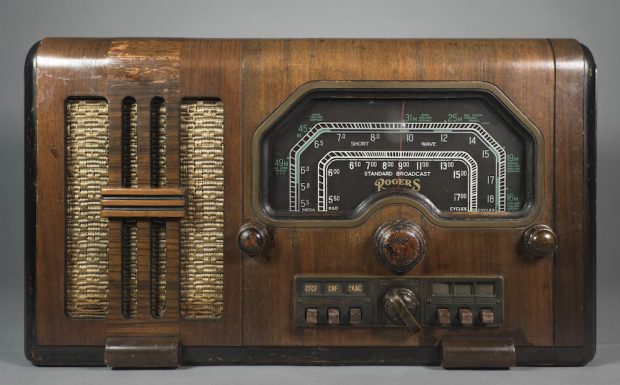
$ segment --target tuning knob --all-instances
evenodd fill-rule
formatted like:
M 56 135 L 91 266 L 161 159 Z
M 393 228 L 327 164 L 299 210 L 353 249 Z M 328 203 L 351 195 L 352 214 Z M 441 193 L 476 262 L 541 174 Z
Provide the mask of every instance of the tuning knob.
M 425 243 L 423 233 L 420 227 L 408 220 L 403 218 L 387 222 L 377 228 L 374 235 L 375 250 L 378 260 L 389 270 L 395 273 L 400 274 L 407 272 L 420 262 L 424 256 L 425 250 Z
M 410 332 L 417 333 L 421 327 L 415 316 L 417 310 L 420 305 L 416 295 L 413 291 L 407 288 L 398 287 L 388 289 L 383 299 L 384 312 L 387 319 L 393 323 L 398 324 L 405 325 Z
M 549 226 L 543 225 L 536 225 L 529 228 L 525 233 L 523 237 L 524 245 L 528 252 L 537 257 L 544 257 L 552 254 L 558 249 L 558 239 L 554 231 Z
M 253 223 L 245 223 L 240 229 L 237 235 L 237 242 L 239 247 L 242 252 L 250 256 L 255 256 L 263 254 L 269 249 L 272 241 L 272 237 L 270 231 L 261 224 Z

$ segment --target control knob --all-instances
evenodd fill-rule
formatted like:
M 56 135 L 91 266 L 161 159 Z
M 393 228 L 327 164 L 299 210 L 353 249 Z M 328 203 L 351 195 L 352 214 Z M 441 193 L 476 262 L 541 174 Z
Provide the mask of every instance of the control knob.
M 526 250 L 531 254 L 537 257 L 545 257 L 551 255 L 557 251 L 558 247 L 558 239 L 554 231 L 549 226 L 540 224 L 541 225 L 535 225 L 528 229 L 523 236 L 523 240 Z
M 375 249 L 376 255 L 379 261 L 389 270 L 395 273 L 400 274 L 407 272 L 420 262 L 424 256 L 425 250 L 425 242 L 423 233 L 421 228 L 407 219 L 400 218 L 393 221 L 387 222 L 377 228 L 374 235 Z
M 255 223 L 245 223 L 240 229 L 237 234 L 237 242 L 239 247 L 242 252 L 250 256 L 257 256 L 265 253 L 270 248 L 272 241 L 272 236 L 270 231 L 266 227 L 261 224 Z
M 416 312 L 420 305 L 417 297 L 413 291 L 407 288 L 399 287 L 395 287 L 393 288 L 389 288 L 383 298 L 383 305 L 385 316 L 389 321 L 395 324 L 405 325 L 411 333 L 417 333 L 421 328 L 419 323 L 415 317 Z

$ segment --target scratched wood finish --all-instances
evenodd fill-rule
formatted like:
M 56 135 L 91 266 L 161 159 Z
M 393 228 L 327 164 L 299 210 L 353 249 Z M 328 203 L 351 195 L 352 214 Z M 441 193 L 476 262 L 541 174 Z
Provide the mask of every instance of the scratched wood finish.
M 185 212 L 185 203 L 184 190 L 179 188 L 129 188 L 119 189 L 103 188 L 101 191 L 101 216 L 111 218 L 145 218 L 149 217 L 154 218 L 180 218 L 184 216 Z
M 213 320 L 191 320 L 182 322 L 180 339 L 183 345 L 241 345 L 242 341 L 241 281 L 241 255 L 235 241 L 235 235 L 241 225 L 241 165 L 242 153 L 239 121 L 240 111 L 240 75 L 242 54 L 240 41 L 234 40 L 188 40 L 183 43 L 181 54 L 181 75 L 180 94 L 184 97 L 215 97 L 221 100 L 224 106 L 224 202 L 224 311 L 221 318 Z
M 244 259 L 244 344 L 253 345 L 433 345 L 444 335 L 509 335 L 520 345 L 553 346 L 553 258 L 533 260 L 520 253 L 518 246 L 524 229 L 450 229 L 433 225 L 416 210 L 406 206 L 392 205 L 376 212 L 363 224 L 353 229 L 275 229 L 271 258 Z M 542 211 L 534 223 L 553 223 L 553 153 L 554 75 L 553 54 L 547 41 L 352 41 L 310 40 L 306 41 L 251 41 L 246 43 L 242 95 L 242 129 L 246 154 L 250 153 L 251 135 L 260 122 L 298 87 L 311 80 L 482 80 L 494 83 L 539 127 L 545 139 L 545 195 Z M 405 217 L 420 225 L 426 236 L 427 248 L 424 261 L 405 275 L 503 275 L 505 279 L 505 319 L 502 328 L 485 331 L 466 329 L 454 330 L 427 328 L 414 335 L 402 328 L 388 328 L 370 331 L 362 328 L 292 328 L 292 277 L 297 274 L 312 274 L 393 275 L 375 261 L 372 237 L 375 229 L 383 223 L 398 217 Z M 250 173 L 244 178 L 244 203 L 250 200 Z M 244 205 L 245 220 L 256 220 L 249 206 Z M 244 170 L 250 169 L 250 159 L 245 157 Z
M 583 148 L 583 52 L 575 41 L 513 40 L 174 40 L 45 39 L 38 48 L 36 74 L 36 96 L 37 138 L 37 177 L 36 286 L 34 334 L 38 345 L 104 345 L 107 337 L 138 335 L 177 335 L 183 346 L 435 346 L 445 335 L 513 338 L 517 346 L 578 346 L 584 344 L 592 329 L 587 327 L 590 293 L 578 268 L 592 265 L 587 249 L 585 206 L 583 158 L 567 149 Z M 452 229 L 433 225 L 415 208 L 399 205 L 386 206 L 356 228 L 322 229 L 277 228 L 274 232 L 274 244 L 267 257 L 242 257 L 235 243 L 236 232 L 243 223 L 256 220 L 251 205 L 251 137 L 258 125 L 297 88 L 311 80 L 482 80 L 496 84 L 541 131 L 544 138 L 544 195 L 542 211 L 532 224 L 547 224 L 557 229 L 561 248 L 554 258 L 530 259 L 517 246 L 526 227 L 510 229 Z M 146 300 L 133 320 L 122 319 L 120 308 L 120 220 L 110 220 L 110 306 L 107 320 L 74 320 L 64 314 L 64 101 L 69 96 L 105 96 L 110 104 L 110 188 L 121 188 L 120 120 L 122 100 L 129 95 L 138 102 L 139 156 L 139 188 L 150 188 L 148 113 L 153 96 L 165 98 L 167 115 L 167 187 L 179 188 L 179 106 L 184 97 L 218 98 L 224 103 L 225 171 L 224 315 L 219 319 L 186 321 L 179 318 L 179 221 L 167 220 L 168 283 L 166 312 L 162 320 L 149 318 Z M 419 224 L 427 238 L 427 254 L 423 262 L 406 275 L 504 275 L 505 310 L 503 327 L 483 331 L 428 328 L 414 336 L 402 329 L 293 328 L 292 314 L 292 281 L 295 274 L 392 275 L 378 264 L 373 256 L 372 233 L 384 222 L 402 215 Z M 139 243 L 139 300 L 148 299 L 148 244 Z M 148 238 L 149 220 L 140 220 L 137 233 Z
M 93 63 L 106 60 L 108 42 L 101 41 L 77 40 L 63 51 L 69 60 L 62 65 L 54 60 L 54 54 L 59 46 L 50 41 L 43 41 L 39 47 L 40 54 L 36 59 L 36 100 L 34 104 L 37 113 L 36 120 L 36 152 L 37 174 L 36 193 L 37 197 L 36 218 L 36 281 L 35 338 L 37 343 L 43 345 L 77 344 L 90 345 L 103 343 L 106 330 L 106 320 L 85 320 L 81 322 L 68 318 L 65 313 L 65 229 L 64 222 L 65 204 L 64 161 L 65 157 L 64 128 L 64 103 L 68 96 L 93 96 L 93 90 L 100 90 L 99 95 L 105 94 L 106 86 L 106 69 L 102 66 L 92 66 L 87 72 L 84 65 L 74 65 L 79 58 L 87 58 Z M 44 53 L 49 48 L 49 54 Z M 47 90 L 44 94 L 40 90 Z
M 593 318 L 589 316 L 595 312 L 594 295 L 594 256 L 590 252 L 590 242 L 594 242 L 590 234 L 590 227 L 595 225 L 590 203 L 595 197 L 582 187 L 588 179 L 588 167 L 594 167 L 586 157 L 586 153 L 578 150 L 587 148 L 589 137 L 593 132 L 582 132 L 588 107 L 581 102 L 588 91 L 585 80 L 594 81 L 594 68 L 588 68 L 582 59 L 584 55 L 583 47 L 575 41 L 551 40 L 556 60 L 556 105 L 555 110 L 557 147 L 556 152 L 556 178 L 555 227 L 562 246 L 556 254 L 555 269 L 555 304 L 556 308 L 555 331 L 555 344 L 561 346 L 584 346 L 584 356 L 591 359 L 594 353 L 595 336 L 591 334 Z
M 167 188 L 160 191 L 167 193 L 179 191 L 179 109 L 181 102 L 180 68 L 188 72 L 185 95 L 219 98 L 229 105 L 226 118 L 234 122 L 237 90 L 224 96 L 221 88 L 238 78 L 240 55 L 229 54 L 239 43 L 183 44 L 179 41 L 103 40 L 75 40 L 70 43 L 71 49 L 65 49 L 68 41 L 60 39 L 47 39 L 41 43 L 37 56 L 37 87 L 50 88 L 50 97 L 37 99 L 36 104 L 38 122 L 43 116 L 50 117 L 50 123 L 40 123 L 37 128 L 38 148 L 43 154 L 37 154 L 41 176 L 37 195 L 44 191 L 47 198 L 37 206 L 37 218 L 47 219 L 46 223 L 52 223 L 48 215 L 56 216 L 59 226 L 49 227 L 39 221 L 37 241 L 37 281 L 36 336 L 37 342 L 44 345 L 102 345 L 108 336 L 165 335 L 187 334 L 186 344 L 209 345 L 240 345 L 239 254 L 233 242 L 226 241 L 226 264 L 225 315 L 217 321 L 182 321 L 179 317 L 179 238 L 180 228 L 178 220 L 168 220 L 166 226 L 167 242 L 166 311 L 161 319 L 152 319 L 150 312 L 150 261 L 149 248 L 150 220 L 138 220 L 138 313 L 134 319 L 123 318 L 121 308 L 121 220 L 111 220 L 109 226 L 109 296 L 108 317 L 104 320 L 76 320 L 64 315 L 64 177 L 63 165 L 64 161 L 63 124 L 51 126 L 51 121 L 64 122 L 64 100 L 70 96 L 102 96 L 108 99 L 110 122 L 109 185 L 112 192 L 122 191 L 121 158 L 121 108 L 124 97 L 134 97 L 138 105 L 138 183 L 137 194 L 150 189 L 150 107 L 153 97 L 163 97 L 166 101 L 167 135 Z M 240 158 L 240 146 L 234 144 L 240 136 L 234 123 L 226 128 L 225 140 L 231 143 L 231 151 L 226 152 L 227 164 L 233 167 Z M 233 207 L 226 212 L 227 233 L 230 240 L 240 225 L 239 215 Z M 240 191 L 233 176 L 226 180 L 227 197 L 235 199 L 235 191 Z M 205 65 L 201 59 L 203 55 L 229 60 L 234 57 L 234 63 L 211 61 Z M 201 50 L 198 55 L 193 53 L 181 63 L 182 52 L 195 47 Z M 59 64 L 52 60 L 61 50 L 68 60 Z M 198 89 L 192 89 L 194 81 L 200 81 Z M 70 79 L 65 78 L 67 67 Z M 74 65 L 79 59 L 83 65 Z
M 137 132 L 138 138 L 137 161 L 137 187 L 141 189 L 151 188 L 151 104 L 156 97 L 162 97 L 166 102 L 167 111 L 177 104 L 179 98 L 178 89 L 179 81 L 180 41 L 168 41 L 157 44 L 147 41 L 132 41 L 120 39 L 110 41 L 108 46 L 107 97 L 110 103 L 110 177 L 109 188 L 122 188 L 122 180 L 120 127 L 123 101 L 126 97 L 134 98 L 137 105 Z M 179 328 L 178 301 L 179 291 L 172 289 L 178 287 L 178 243 L 173 243 L 179 237 L 176 226 L 166 226 L 167 254 L 175 255 L 172 265 L 167 264 L 166 285 L 166 311 L 160 319 L 154 319 L 151 313 L 151 262 L 150 245 L 151 224 L 149 219 L 137 218 L 137 311 L 135 316 L 130 319 L 125 318 L 121 310 L 122 298 L 122 250 L 120 225 L 121 220 L 117 218 L 114 222 L 114 231 L 109 231 L 109 246 L 115 251 L 109 253 L 109 268 L 108 279 L 110 284 L 108 297 L 114 306 L 109 309 L 107 320 L 107 337 L 116 337 L 146 335 L 177 335 Z M 167 136 L 174 144 L 178 139 L 178 114 L 166 114 L 168 123 L 166 128 Z M 178 170 L 178 155 L 174 153 L 166 153 L 167 171 L 174 181 Z M 175 182 L 169 182 L 166 187 L 178 187 L 178 177 Z M 167 218 L 167 222 L 171 222 L 173 218 Z M 172 241 L 172 251 L 168 245 Z

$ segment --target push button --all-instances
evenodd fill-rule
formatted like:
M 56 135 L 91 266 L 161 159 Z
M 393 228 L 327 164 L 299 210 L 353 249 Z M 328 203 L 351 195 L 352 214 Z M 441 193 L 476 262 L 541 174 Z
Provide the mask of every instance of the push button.
M 340 324 L 340 318 L 339 309 L 337 308 L 329 308 L 328 311 L 328 324 L 332 325 L 336 325 Z
M 350 308 L 349 311 L 349 320 L 350 324 L 360 324 L 362 321 L 362 313 L 361 308 Z
M 473 315 L 471 310 L 469 309 L 459 309 L 458 313 L 458 317 L 461 324 L 465 326 L 469 326 L 473 325 Z
M 492 309 L 481 309 L 480 312 L 480 320 L 484 325 L 493 324 L 494 322 L 494 314 Z
M 449 326 L 451 323 L 451 317 L 450 312 L 448 309 L 444 308 L 438 308 L 436 311 L 436 315 L 438 323 L 443 326 Z
M 306 324 L 317 324 L 318 322 L 318 309 L 316 308 L 307 308 L 306 311 L 305 316 L 305 320 Z

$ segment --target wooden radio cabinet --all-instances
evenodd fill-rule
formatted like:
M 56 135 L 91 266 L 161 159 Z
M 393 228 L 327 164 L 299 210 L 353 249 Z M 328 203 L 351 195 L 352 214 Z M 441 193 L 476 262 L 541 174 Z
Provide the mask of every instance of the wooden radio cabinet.
M 200 364 L 442 364 L 446 367 L 506 367 L 516 365 L 580 365 L 592 360 L 595 349 L 595 65 L 588 49 L 574 40 L 317 40 L 83 39 L 46 38 L 33 47 L 26 63 L 26 356 L 37 365 L 106 365 L 114 367 L 169 367 Z

